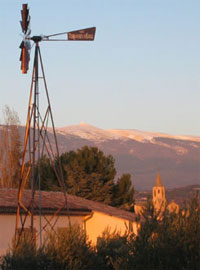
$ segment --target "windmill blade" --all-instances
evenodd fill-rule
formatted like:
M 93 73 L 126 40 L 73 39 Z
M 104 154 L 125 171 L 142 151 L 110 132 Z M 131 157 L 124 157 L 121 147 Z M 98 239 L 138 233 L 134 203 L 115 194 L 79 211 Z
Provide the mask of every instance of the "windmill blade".
M 30 53 L 31 45 L 29 40 L 24 40 L 26 41 L 22 41 L 20 45 L 21 52 L 20 56 L 21 66 L 22 73 L 25 74 L 27 73 L 29 66 L 30 57 Z
M 69 32 L 66 32 L 54 34 L 46 36 L 44 36 L 42 40 L 45 41 L 93 41 L 95 37 L 96 27 L 92 27 L 90 28 L 82 29 Z M 67 33 L 67 39 L 52 39 L 52 37 L 64 35 L 66 35 Z
M 29 27 L 30 22 L 30 18 L 29 13 L 28 4 L 23 4 L 22 7 L 21 13 L 22 21 L 20 21 L 23 33 L 26 34 L 28 34 L 29 36 L 30 32 Z

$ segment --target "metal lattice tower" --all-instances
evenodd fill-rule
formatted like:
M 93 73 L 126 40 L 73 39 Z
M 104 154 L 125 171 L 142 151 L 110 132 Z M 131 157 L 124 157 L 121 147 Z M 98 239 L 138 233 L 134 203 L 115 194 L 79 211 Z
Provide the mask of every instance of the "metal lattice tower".
M 68 216 L 67 196 L 59 157 L 59 152 L 50 100 L 44 70 L 41 53 L 39 45 L 41 41 L 90 41 L 94 40 L 96 27 L 69 32 L 60 33 L 46 36 L 31 36 L 29 10 L 27 4 L 23 4 L 21 12 L 22 18 L 21 24 L 23 35 L 23 40 L 20 45 L 21 53 L 20 57 L 22 74 L 26 74 L 29 67 L 31 44 L 32 41 L 35 47 L 33 67 L 32 78 L 29 97 L 27 118 L 25 131 L 23 153 L 21 167 L 20 178 L 18 190 L 16 223 L 15 236 L 15 244 L 17 245 L 25 230 L 29 226 L 33 238 L 40 238 L 40 246 L 42 243 L 42 233 L 48 225 L 54 231 L 55 222 L 52 222 L 53 218 L 58 217 L 61 210 L 65 209 Z M 50 218 L 45 216 L 42 212 L 42 198 L 40 176 L 40 161 L 44 154 L 49 158 L 64 198 L 64 204 L 59 208 L 55 212 Z M 45 102 L 45 108 L 43 114 L 40 109 L 40 98 L 41 84 L 43 83 Z M 28 185 L 31 189 L 31 197 L 28 204 L 26 203 L 23 194 Z M 39 232 L 34 233 L 34 215 L 38 214 L 40 218 L 39 221 Z M 48 131 L 50 127 L 53 137 L 53 143 L 49 138 Z M 64 38 L 57 39 L 57 36 L 64 36 Z

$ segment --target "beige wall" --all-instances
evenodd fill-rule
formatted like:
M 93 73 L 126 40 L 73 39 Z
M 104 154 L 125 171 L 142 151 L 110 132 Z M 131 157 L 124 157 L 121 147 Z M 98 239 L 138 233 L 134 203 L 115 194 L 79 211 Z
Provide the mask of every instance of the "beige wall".
M 14 237 L 15 231 L 16 216 L 14 215 L 0 215 L 0 255 L 2 255 L 6 253 L 11 246 L 13 237 Z M 68 217 L 64 216 L 60 216 L 58 219 L 54 228 L 61 227 L 65 227 L 69 226 L 69 221 Z M 78 224 L 83 227 L 83 221 L 84 217 L 71 216 L 70 219 L 72 225 L 74 224 Z M 34 227 L 38 233 L 40 228 L 39 223 L 39 216 L 35 216 L 34 219 Z M 31 218 L 27 217 L 26 225 L 27 229 L 30 225 L 30 219 Z M 46 224 L 44 217 L 42 217 L 42 225 Z M 56 220 L 56 218 L 54 218 L 51 222 L 53 225 Z M 43 239 L 45 235 L 45 231 L 42 232 Z M 46 230 L 48 230 L 51 228 L 47 225 Z M 44 216 L 49 219 L 52 217 L 50 216 Z M 37 241 L 39 245 L 39 237 Z
M 102 235 L 102 232 L 107 228 L 109 228 L 111 233 L 115 231 L 115 230 L 121 232 L 119 233 L 124 234 L 129 226 L 132 226 L 133 230 L 134 233 L 137 234 L 137 223 L 135 222 L 129 222 L 128 220 L 109 215 L 100 212 L 94 211 L 93 212 L 93 216 L 92 214 L 91 218 L 86 218 L 85 225 L 86 230 L 89 242 L 90 240 L 95 245 L 97 241 L 97 238 Z
M 71 224 L 79 224 L 82 228 L 86 229 L 87 236 L 89 241 L 90 239 L 95 246 L 98 236 L 101 236 L 103 231 L 107 228 L 109 228 L 111 232 L 115 231 L 119 231 L 123 234 L 126 230 L 128 228 L 132 227 L 134 233 L 137 233 L 138 226 L 136 222 L 132 223 L 127 220 L 95 211 L 90 215 L 85 217 L 81 216 L 71 216 L 70 218 Z M 15 233 L 15 229 L 16 215 L 0 215 L 0 256 L 6 253 L 11 245 Z M 69 226 L 69 221 L 68 217 L 64 216 L 60 216 L 58 219 L 54 228 L 65 227 Z M 38 233 L 39 231 L 39 216 L 34 216 L 34 227 Z M 30 225 L 30 219 L 28 216 L 26 224 L 27 229 Z M 46 224 L 44 217 L 42 217 L 42 225 Z M 43 238 L 45 236 L 45 232 L 43 230 L 42 235 Z M 51 222 L 52 225 L 56 219 L 55 217 Z M 37 239 L 38 246 L 39 244 L 39 236 Z M 46 216 L 49 220 L 52 216 Z M 47 227 L 46 230 L 50 229 L 50 227 Z
M 11 244 L 13 236 L 14 236 L 15 226 L 15 216 L 13 215 L 0 215 L 0 255 L 4 254 L 8 249 Z

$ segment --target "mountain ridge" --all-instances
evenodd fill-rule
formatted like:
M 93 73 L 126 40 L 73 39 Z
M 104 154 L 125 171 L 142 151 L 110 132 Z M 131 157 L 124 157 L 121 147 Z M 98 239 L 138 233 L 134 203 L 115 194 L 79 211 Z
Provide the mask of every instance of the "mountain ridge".
M 106 137 L 110 138 L 114 137 L 119 138 L 126 138 L 133 139 L 139 141 L 146 141 L 151 140 L 156 137 L 170 138 L 175 139 L 185 140 L 194 141 L 200 142 L 200 136 L 178 135 L 172 135 L 159 132 L 143 131 L 142 131 L 135 129 L 104 129 L 98 128 L 84 122 L 79 123 L 81 124 L 67 126 L 63 127 L 58 127 L 55 129 L 59 132 L 63 132 L 63 134 L 70 132 L 72 133 L 70 134 L 74 134 L 79 131 L 92 132 L 97 131 Z M 81 135 L 79 132 L 79 136 Z M 84 138 L 88 138 L 87 136 Z
M 110 154 L 115 158 L 115 164 L 117 172 L 117 177 L 124 173 L 130 173 L 132 176 L 132 180 L 134 187 L 138 190 L 144 190 L 151 189 L 155 181 L 157 173 L 160 172 L 162 178 L 165 183 L 166 188 L 175 188 L 200 183 L 200 137 L 190 136 L 181 136 L 169 135 L 161 133 L 151 132 L 146 132 L 135 130 L 105 130 L 83 123 L 80 125 L 73 125 L 65 127 L 57 127 L 56 129 L 57 137 L 60 153 L 66 152 L 72 150 L 76 150 L 86 145 L 88 146 L 97 147 L 107 155 Z M 53 144 L 53 139 L 52 128 L 48 128 L 48 132 L 50 140 Z M 21 127 L 22 138 L 24 135 L 24 127 Z

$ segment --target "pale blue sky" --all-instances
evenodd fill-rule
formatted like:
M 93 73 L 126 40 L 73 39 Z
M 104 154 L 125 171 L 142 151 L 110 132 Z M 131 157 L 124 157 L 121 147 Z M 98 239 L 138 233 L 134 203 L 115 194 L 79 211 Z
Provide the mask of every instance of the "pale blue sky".
M 95 126 L 106 129 L 118 128 L 123 129 L 137 129 L 149 131 L 157 131 L 174 134 L 183 134 L 200 135 L 200 0 L 194 0 L 80 0 L 34 0 L 25 2 L 20 0 L 0 0 L 0 34 L 1 38 L 0 49 L 0 71 L 1 75 L 0 100 L 0 109 L 6 104 L 14 108 L 18 113 L 22 123 L 26 120 L 27 105 L 31 79 L 32 61 L 28 75 L 22 75 L 20 71 L 19 50 L 21 28 L 19 23 L 21 4 L 28 3 L 30 8 L 32 34 L 50 34 L 65 31 L 69 31 L 93 26 L 97 27 L 96 38 L 94 42 L 41 43 L 41 48 L 45 70 L 56 126 L 64 126 L 77 124 L 83 121 Z

